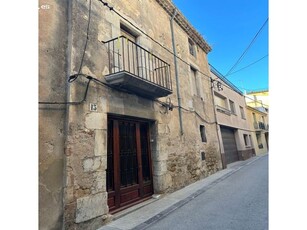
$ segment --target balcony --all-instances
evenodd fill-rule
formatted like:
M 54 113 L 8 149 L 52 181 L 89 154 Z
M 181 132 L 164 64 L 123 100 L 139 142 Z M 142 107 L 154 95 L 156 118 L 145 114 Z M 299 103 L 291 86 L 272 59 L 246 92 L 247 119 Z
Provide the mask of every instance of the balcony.
M 268 125 L 264 124 L 266 123 L 260 122 L 254 122 L 254 127 L 257 131 L 259 129 L 264 130 L 268 130 Z
M 265 123 L 261 122 L 258 122 L 259 126 L 260 129 L 265 130 L 266 130 L 266 126 Z
M 104 42 L 107 46 L 108 51 L 109 69 L 109 74 L 105 76 L 106 81 L 112 86 L 132 92 L 144 97 L 155 98 L 163 97 L 172 94 L 172 85 L 170 71 L 170 65 L 155 55 L 144 48 L 123 36 L 120 37 L 109 40 L 111 41 Z
M 231 115 L 231 111 L 230 110 L 218 105 L 216 105 L 216 107 L 217 111 L 225 114 L 230 116 Z

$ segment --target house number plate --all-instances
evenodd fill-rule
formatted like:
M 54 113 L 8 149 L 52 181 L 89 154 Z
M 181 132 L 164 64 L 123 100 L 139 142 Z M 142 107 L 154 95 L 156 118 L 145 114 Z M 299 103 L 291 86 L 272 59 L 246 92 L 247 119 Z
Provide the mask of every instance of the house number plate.
M 90 111 L 92 111 L 96 112 L 98 110 L 97 105 L 97 104 L 90 103 Z

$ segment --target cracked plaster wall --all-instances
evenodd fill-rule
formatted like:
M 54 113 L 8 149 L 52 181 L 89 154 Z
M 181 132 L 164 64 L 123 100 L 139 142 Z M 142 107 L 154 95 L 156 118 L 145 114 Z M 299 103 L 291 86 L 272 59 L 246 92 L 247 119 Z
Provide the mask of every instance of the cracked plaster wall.
M 40 104 L 39 107 L 39 229 L 45 230 L 56 229 L 61 229 L 63 225 L 63 178 L 64 156 L 65 129 L 66 109 L 65 105 L 44 105 Z M 67 7 L 65 2 L 48 0 L 44 1 L 39 1 L 40 6 L 45 4 L 49 8 L 39 9 L 39 102 L 62 102 L 66 100 L 66 62 L 67 40 L 67 13 L 66 11 Z

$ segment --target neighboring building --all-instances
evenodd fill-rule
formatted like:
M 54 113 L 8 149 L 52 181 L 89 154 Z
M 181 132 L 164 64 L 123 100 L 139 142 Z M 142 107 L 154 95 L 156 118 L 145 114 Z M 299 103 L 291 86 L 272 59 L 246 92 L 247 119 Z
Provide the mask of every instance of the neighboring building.
M 250 124 L 250 128 L 254 131 L 252 137 L 256 154 L 256 155 L 261 154 L 268 153 L 269 147 L 269 90 L 263 90 L 261 91 L 254 91 L 248 92 L 245 96 L 245 100 L 247 105 L 248 116 Z
M 267 90 L 263 90 L 261 91 L 251 91 L 247 93 L 246 94 L 245 96 L 246 104 L 251 107 L 256 108 L 257 108 L 262 111 L 267 112 L 268 112 L 269 106 L 269 91 Z
M 247 118 L 246 111 L 246 105 L 243 93 L 212 66 L 211 67 L 211 76 L 213 80 L 212 85 L 216 110 L 216 116 L 219 129 L 218 130 L 220 141 L 223 165 L 225 169 L 228 164 L 240 160 L 248 159 L 254 155 L 254 150 L 251 138 L 252 135 Z
M 256 155 L 268 153 L 269 145 L 269 124 L 268 113 L 260 109 L 247 106 L 247 115 L 251 130 L 253 131 L 252 136 L 252 138 Z
M 161 194 L 174 191 L 222 169 L 222 164 L 211 87 L 209 79 L 210 73 L 207 56 L 211 49 L 206 42 L 171 2 L 166 0 L 144 1 L 119 1 L 74 0 L 52 2 L 48 10 L 39 10 L 39 186 L 39 229 L 96 229 L 110 219 L 110 214 L 150 198 L 152 194 Z M 250 148 L 245 146 L 243 136 L 249 134 L 240 123 L 234 126 L 239 155 L 246 159 L 250 154 Z M 232 119 L 241 119 L 239 105 L 245 108 L 241 101 L 236 106 L 238 118 L 231 114 Z M 174 60 L 173 49 L 178 57 Z M 229 127 L 227 121 L 224 125 Z

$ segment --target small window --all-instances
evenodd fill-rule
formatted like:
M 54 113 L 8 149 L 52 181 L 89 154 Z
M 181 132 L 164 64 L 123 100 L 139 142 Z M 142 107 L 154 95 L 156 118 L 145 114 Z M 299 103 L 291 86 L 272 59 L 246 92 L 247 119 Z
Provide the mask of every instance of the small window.
M 229 116 L 231 115 L 231 111 L 229 110 L 229 106 L 228 99 L 225 97 L 215 92 L 214 93 L 214 99 L 216 107 L 216 109 L 217 111 L 225 114 Z
M 129 39 L 133 42 L 136 43 L 137 41 L 137 39 L 138 35 L 131 30 L 131 29 L 126 26 L 122 24 L 120 24 L 120 28 L 121 34 L 122 35 Z
M 205 153 L 203 150 L 201 153 L 201 158 L 203 162 L 206 158 Z
M 251 146 L 250 141 L 249 135 L 245 134 L 243 134 L 245 145 L 246 147 Z
M 231 113 L 235 115 L 236 113 L 235 109 L 235 105 L 233 101 L 229 100 L 229 102 Z
M 192 40 L 192 39 L 189 38 L 188 40 L 189 46 L 189 50 L 190 54 L 194 56 L 195 58 L 196 56 L 196 51 L 195 47 L 196 49 L 195 44 Z
M 214 94 L 215 98 L 215 102 L 217 106 L 221 107 L 226 109 L 227 108 L 227 104 L 226 97 L 223 96 L 215 92 Z
M 199 85 L 197 73 L 197 70 L 192 67 L 190 67 L 191 80 L 192 86 L 192 95 L 196 95 L 200 97 L 201 97 Z
M 201 125 L 200 126 L 200 133 L 202 142 L 207 142 L 205 130 L 205 126 Z
M 240 106 L 241 118 L 244 119 L 245 119 L 245 115 L 243 107 Z
M 253 147 L 253 143 L 251 135 L 248 135 L 250 142 L 250 146 Z
M 252 113 L 254 122 L 257 122 L 256 115 L 255 113 Z

